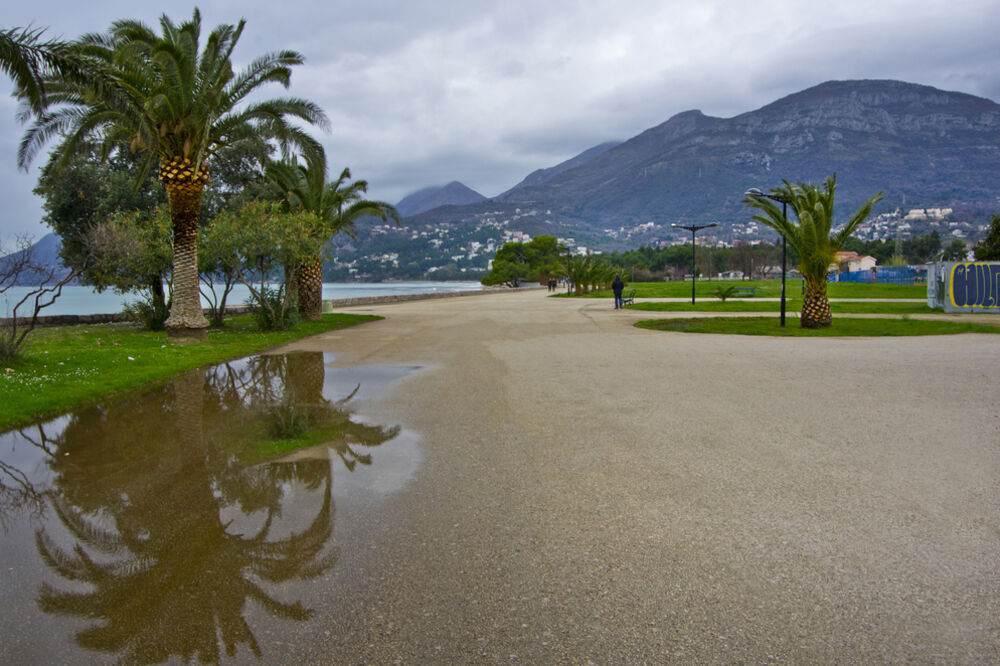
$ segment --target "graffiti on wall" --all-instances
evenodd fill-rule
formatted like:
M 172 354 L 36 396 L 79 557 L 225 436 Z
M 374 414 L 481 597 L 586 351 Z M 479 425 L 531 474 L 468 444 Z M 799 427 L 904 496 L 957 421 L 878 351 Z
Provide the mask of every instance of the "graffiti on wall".
M 1000 263 L 974 262 L 956 263 L 951 269 L 949 294 L 951 305 L 958 308 L 977 307 L 1000 307 Z

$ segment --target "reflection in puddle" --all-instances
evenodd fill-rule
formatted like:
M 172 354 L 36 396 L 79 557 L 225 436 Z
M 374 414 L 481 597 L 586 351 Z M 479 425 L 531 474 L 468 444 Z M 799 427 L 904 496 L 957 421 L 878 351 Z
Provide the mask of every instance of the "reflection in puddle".
M 416 460 L 413 436 L 401 436 L 400 428 L 368 424 L 351 417 L 350 404 L 379 395 L 389 383 L 415 369 L 387 367 L 326 369 L 330 357 L 317 351 L 250 358 L 185 375 L 171 383 L 76 412 L 46 424 L 0 436 L 0 555 L 7 571 L 0 573 L 5 592 L 0 639 L 4 661 L 54 661 L 81 656 L 66 639 L 71 635 L 77 647 L 108 654 L 127 662 L 159 662 L 172 658 L 216 662 L 224 655 L 238 659 L 263 653 L 254 629 L 245 619 L 251 604 L 277 620 L 304 622 L 314 613 L 299 600 L 289 598 L 282 585 L 325 575 L 339 560 L 334 534 L 335 478 L 354 477 L 348 486 L 368 486 L 373 497 L 397 489 L 412 475 Z M 381 450 L 389 462 L 384 479 L 376 472 L 362 482 L 359 472 L 378 469 Z

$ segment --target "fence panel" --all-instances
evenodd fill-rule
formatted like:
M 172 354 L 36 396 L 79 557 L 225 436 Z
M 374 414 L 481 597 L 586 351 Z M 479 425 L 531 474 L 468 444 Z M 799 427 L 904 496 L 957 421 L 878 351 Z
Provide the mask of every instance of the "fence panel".
M 891 284 L 912 285 L 923 281 L 923 277 L 914 266 L 899 266 L 895 267 L 879 267 L 874 271 L 858 271 L 839 273 L 829 273 L 828 282 L 843 282 L 873 284 Z

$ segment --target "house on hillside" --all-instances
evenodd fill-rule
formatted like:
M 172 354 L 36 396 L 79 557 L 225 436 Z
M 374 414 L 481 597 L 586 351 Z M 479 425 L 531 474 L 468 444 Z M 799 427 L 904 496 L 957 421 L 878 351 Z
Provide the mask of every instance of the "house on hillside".
M 867 255 L 860 255 L 856 252 L 850 251 L 842 251 L 836 253 L 835 264 L 830 266 L 830 270 L 842 272 L 847 272 L 870 271 L 877 266 L 877 261 L 874 257 Z

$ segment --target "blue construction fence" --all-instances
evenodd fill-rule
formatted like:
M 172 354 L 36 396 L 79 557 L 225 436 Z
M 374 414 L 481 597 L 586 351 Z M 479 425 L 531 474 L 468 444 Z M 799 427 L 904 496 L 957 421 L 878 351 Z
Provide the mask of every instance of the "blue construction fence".
M 927 267 L 907 266 L 898 266 L 894 267 L 877 267 L 873 270 L 846 272 L 840 273 L 832 271 L 827 275 L 828 282 L 843 282 L 873 284 L 891 284 L 910 285 L 926 283 L 927 275 Z

